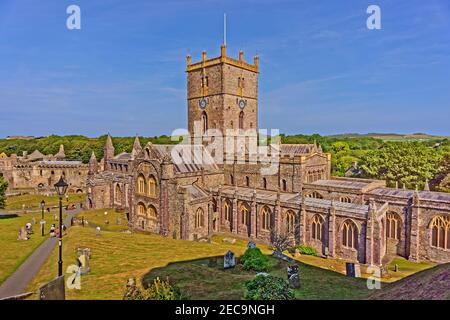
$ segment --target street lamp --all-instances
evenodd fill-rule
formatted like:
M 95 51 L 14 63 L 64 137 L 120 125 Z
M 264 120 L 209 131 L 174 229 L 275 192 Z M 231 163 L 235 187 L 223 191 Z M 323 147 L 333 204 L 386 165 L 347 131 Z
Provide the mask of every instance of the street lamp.
M 45 202 L 43 199 L 40 204 L 41 210 L 41 226 L 42 236 L 44 236 L 44 222 L 45 224 L 44 217 Z
M 66 193 L 68 185 L 64 180 L 62 176 L 61 176 L 59 180 L 54 186 L 58 195 L 59 195 L 59 251 L 58 272 L 58 276 L 62 276 L 62 264 L 63 266 L 62 257 L 62 198 L 65 193 Z

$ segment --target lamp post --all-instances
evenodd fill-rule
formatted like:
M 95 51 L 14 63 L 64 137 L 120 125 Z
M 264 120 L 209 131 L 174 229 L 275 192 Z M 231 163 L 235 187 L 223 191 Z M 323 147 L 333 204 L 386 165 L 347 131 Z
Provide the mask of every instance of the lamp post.
M 40 204 L 41 210 L 41 227 L 42 235 L 43 237 L 45 233 L 44 232 L 44 222 L 45 224 L 44 216 L 45 202 L 43 199 Z
M 58 272 L 58 276 L 62 276 L 63 273 L 62 270 L 63 263 L 62 258 L 62 201 L 63 197 L 67 190 L 68 185 L 64 180 L 62 176 L 61 176 L 59 180 L 54 186 L 58 195 L 59 195 L 59 251 Z

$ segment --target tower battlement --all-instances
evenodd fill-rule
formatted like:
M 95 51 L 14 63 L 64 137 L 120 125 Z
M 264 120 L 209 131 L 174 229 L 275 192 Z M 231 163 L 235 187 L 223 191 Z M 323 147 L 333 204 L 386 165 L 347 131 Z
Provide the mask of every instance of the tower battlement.
M 192 63 L 192 59 L 189 54 L 186 58 L 186 72 L 197 70 L 208 67 L 214 66 L 220 64 L 226 64 L 241 68 L 250 71 L 258 73 L 259 71 L 259 59 L 258 55 L 254 56 L 253 64 L 248 63 L 244 61 L 244 54 L 242 50 L 239 53 L 239 59 L 235 59 L 227 56 L 226 53 L 226 46 L 221 44 L 221 55 L 218 57 L 207 59 L 207 55 L 206 51 L 202 51 L 202 60 L 198 62 Z

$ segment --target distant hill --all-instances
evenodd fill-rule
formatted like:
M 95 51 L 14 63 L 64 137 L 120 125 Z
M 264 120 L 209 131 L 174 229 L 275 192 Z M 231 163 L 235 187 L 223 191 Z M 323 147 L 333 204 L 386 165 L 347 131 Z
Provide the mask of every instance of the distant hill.
M 386 141 L 403 141 L 407 140 L 412 141 L 437 140 L 444 139 L 450 139 L 450 136 L 436 136 L 424 133 L 403 134 L 391 133 L 369 133 L 365 134 L 353 133 L 349 133 L 343 134 L 332 135 L 328 137 L 343 138 L 354 138 L 369 137 L 379 139 Z
M 377 291 L 368 298 L 372 300 L 450 300 L 450 264 L 448 263 L 422 271 L 393 283 L 385 285 L 381 290 L 375 290 Z

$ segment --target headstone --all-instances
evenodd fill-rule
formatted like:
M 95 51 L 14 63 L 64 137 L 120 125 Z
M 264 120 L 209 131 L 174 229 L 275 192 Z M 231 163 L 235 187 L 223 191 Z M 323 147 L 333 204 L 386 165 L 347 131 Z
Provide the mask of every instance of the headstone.
M 247 245 L 248 250 L 249 249 L 253 249 L 256 248 L 256 243 L 253 241 L 249 241 Z
M 287 267 L 287 275 L 289 282 L 290 287 L 293 288 L 299 288 L 300 286 L 300 281 L 299 276 L 298 265 L 291 265 Z
M 259 272 L 255 275 L 258 276 L 265 276 L 265 277 L 269 276 L 269 274 L 265 272 Z
M 294 252 L 294 256 L 297 257 L 301 256 L 300 251 L 300 250 L 296 248 Z
M 32 218 L 32 224 L 35 225 L 36 224 L 36 220 L 34 216 Z
M 398 264 L 395 264 L 394 269 L 395 272 L 398 272 L 399 271 L 399 267 Z
M 324 250 L 324 256 L 327 257 L 329 256 L 329 247 L 325 247 Z
M 224 256 L 224 269 L 227 269 L 235 267 L 236 264 L 235 255 L 232 251 L 228 251 Z
M 360 264 L 355 264 L 355 276 L 356 278 L 360 278 L 361 276 L 361 271 Z
M 96 228 L 96 236 L 99 236 L 101 231 L 101 229 L 98 225 Z
M 221 241 L 223 242 L 233 244 L 236 242 L 236 239 L 232 238 L 234 239 L 229 238 L 225 238 Z
M 213 267 L 213 268 L 217 266 L 217 258 L 215 257 L 211 257 L 210 259 L 209 257 L 208 263 L 208 267 Z
M 32 228 L 32 224 L 31 223 L 27 223 L 25 226 L 25 227 L 27 234 L 32 234 L 33 232 Z
M 273 257 L 280 259 L 289 263 L 294 263 L 295 261 L 291 258 L 283 254 L 283 253 L 276 250 L 274 250 L 272 254 Z
M 26 227 L 21 227 L 19 231 L 18 238 L 17 240 L 28 240 L 28 234 L 25 228 Z
M 82 275 L 86 274 L 90 272 L 90 264 L 89 264 L 91 252 L 89 248 L 78 248 L 77 251 L 77 257 L 78 265 L 80 269 L 80 274 Z
M 65 285 L 64 276 L 60 276 L 44 285 L 39 288 L 39 296 L 40 300 L 65 300 Z
M 346 265 L 346 275 L 349 277 L 356 277 L 355 263 L 351 262 L 347 262 Z

